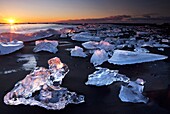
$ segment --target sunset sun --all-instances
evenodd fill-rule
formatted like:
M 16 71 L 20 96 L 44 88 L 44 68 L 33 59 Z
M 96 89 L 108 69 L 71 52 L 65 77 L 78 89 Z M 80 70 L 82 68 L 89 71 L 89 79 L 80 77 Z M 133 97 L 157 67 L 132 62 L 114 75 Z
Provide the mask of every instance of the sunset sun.
M 14 19 L 10 18 L 12 19 L 7 19 L 7 23 L 12 24 L 13 24 L 15 23 L 15 19 Z

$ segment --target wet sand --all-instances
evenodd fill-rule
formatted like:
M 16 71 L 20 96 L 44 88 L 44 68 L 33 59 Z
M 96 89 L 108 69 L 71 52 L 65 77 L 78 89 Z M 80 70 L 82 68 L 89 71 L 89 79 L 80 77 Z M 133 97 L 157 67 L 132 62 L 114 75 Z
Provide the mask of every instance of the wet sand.
M 123 66 L 108 64 L 110 63 L 106 62 L 101 66 L 108 68 L 118 70 L 121 74 L 125 74 L 133 80 L 140 78 L 144 79 L 146 82 L 144 91 L 144 95 L 149 96 L 150 100 L 148 104 L 139 103 L 135 104 L 131 103 L 122 103 L 118 96 L 120 88 L 121 82 L 116 82 L 109 86 L 100 87 L 90 86 L 86 86 L 85 83 L 89 74 L 93 73 L 95 71 L 94 67 L 90 62 L 90 55 L 86 58 L 78 58 L 69 56 L 71 52 L 64 50 L 68 48 L 72 48 L 77 45 L 77 46 L 81 46 L 81 43 L 73 41 L 69 39 L 58 39 L 58 36 L 54 36 L 48 39 L 59 40 L 59 50 L 56 54 L 52 54 L 47 52 L 33 53 L 34 42 L 25 43 L 25 47 L 21 50 L 9 55 L 3 56 L 0 57 L 0 71 L 15 69 L 19 69 L 18 71 L 6 74 L 0 74 L 0 114 L 57 114 L 117 114 L 168 114 L 170 111 L 170 85 L 170 77 L 169 79 L 170 71 L 170 59 L 160 61 L 131 65 L 123 65 Z M 47 110 L 43 108 L 36 106 L 23 105 L 13 106 L 8 105 L 4 104 L 3 99 L 4 95 L 12 89 L 17 82 L 25 77 L 30 71 L 26 71 L 21 68 L 24 62 L 17 62 L 18 55 L 23 55 L 25 54 L 33 54 L 37 61 L 37 66 L 48 67 L 47 61 L 51 58 L 56 56 L 60 58 L 62 62 L 67 64 L 70 70 L 70 71 L 66 76 L 63 81 L 62 87 L 66 87 L 71 91 L 73 91 L 79 94 L 85 95 L 85 103 L 79 104 L 78 105 L 72 104 L 67 105 L 65 109 L 53 111 L 54 110 Z M 164 52 L 158 51 L 155 49 L 149 50 L 152 52 L 158 53 L 166 55 L 170 58 L 170 49 L 166 48 Z

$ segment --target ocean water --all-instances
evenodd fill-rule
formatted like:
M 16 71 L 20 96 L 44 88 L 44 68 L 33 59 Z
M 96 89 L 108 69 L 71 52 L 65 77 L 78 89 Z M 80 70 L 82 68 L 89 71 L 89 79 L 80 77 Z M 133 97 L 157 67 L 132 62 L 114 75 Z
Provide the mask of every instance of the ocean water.
M 63 25 L 57 24 L 16 24 L 12 25 L 8 24 L 0 24 L 0 33 L 4 33 L 8 32 L 17 33 L 23 34 L 28 33 L 32 33 L 37 32 L 43 30 L 51 29 L 58 30 L 68 27 L 75 27 L 75 25 L 65 25 L 61 24 Z

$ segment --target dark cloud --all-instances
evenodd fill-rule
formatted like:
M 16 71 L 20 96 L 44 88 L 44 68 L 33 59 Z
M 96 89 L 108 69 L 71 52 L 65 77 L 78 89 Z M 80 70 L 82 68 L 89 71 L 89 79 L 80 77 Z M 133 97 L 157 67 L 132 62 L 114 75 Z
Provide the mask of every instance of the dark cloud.
M 59 21 L 62 23 L 170 23 L 170 17 L 157 16 L 157 14 L 145 14 L 141 16 L 122 15 L 112 16 L 103 18 L 99 18 L 87 19 L 71 20 Z

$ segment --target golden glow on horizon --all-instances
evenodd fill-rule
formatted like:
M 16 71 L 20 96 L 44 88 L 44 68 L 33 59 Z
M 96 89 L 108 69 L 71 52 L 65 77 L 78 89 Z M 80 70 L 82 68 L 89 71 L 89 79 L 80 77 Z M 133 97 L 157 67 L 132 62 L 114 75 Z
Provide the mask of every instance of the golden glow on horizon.
M 5 19 L 5 23 L 11 24 L 15 24 L 16 22 L 17 21 L 13 18 L 5 18 L 4 21 Z

